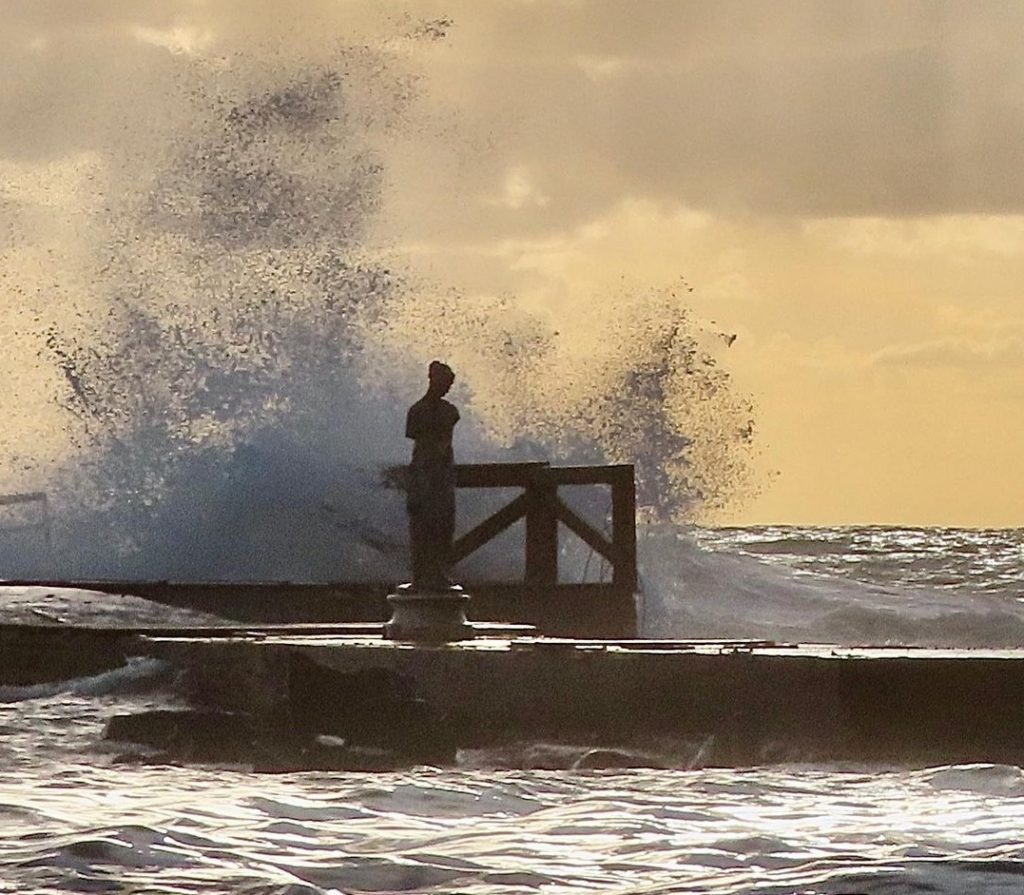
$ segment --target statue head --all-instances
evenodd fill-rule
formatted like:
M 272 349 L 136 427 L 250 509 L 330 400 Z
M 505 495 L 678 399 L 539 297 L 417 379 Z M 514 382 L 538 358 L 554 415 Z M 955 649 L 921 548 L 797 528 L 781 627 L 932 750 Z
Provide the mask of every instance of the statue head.
M 443 395 L 447 393 L 451 387 L 456 376 L 450 366 L 438 360 L 435 360 L 430 363 L 428 370 L 428 376 L 430 391 L 438 395 Z

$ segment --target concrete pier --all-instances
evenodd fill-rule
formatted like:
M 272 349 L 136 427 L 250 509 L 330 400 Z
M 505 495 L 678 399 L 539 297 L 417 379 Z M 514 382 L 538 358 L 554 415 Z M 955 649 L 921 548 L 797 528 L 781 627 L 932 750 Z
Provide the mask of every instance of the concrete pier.
M 599 640 L 538 637 L 530 626 L 473 622 L 475 639 L 450 644 L 411 644 L 385 639 L 382 622 L 339 624 L 129 629 L 50 625 L 0 625 L 0 685 L 16 687 L 80 677 L 119 667 L 131 656 L 152 656 L 170 661 L 190 703 L 206 711 L 238 713 L 261 736 L 314 739 L 323 733 L 356 745 L 393 749 L 411 760 L 448 761 L 456 749 L 545 741 L 613 748 L 645 748 L 666 739 L 705 764 L 746 765 L 785 761 L 864 761 L 903 764 L 994 762 L 1024 765 L 1024 650 L 944 650 L 898 647 L 851 648 L 809 644 L 783 645 L 757 641 Z
M 196 710 L 117 720 L 111 729 L 121 738 L 151 745 L 168 736 L 166 761 L 229 759 L 218 744 L 231 740 L 231 760 L 250 760 L 263 751 L 278 768 L 375 766 L 454 761 L 458 749 L 543 740 L 617 749 L 647 748 L 654 741 L 671 741 L 689 763 L 740 765 L 799 760 L 909 763 L 996 762 L 1024 764 L 1024 651 L 858 648 L 749 641 L 659 641 L 632 639 L 638 635 L 634 472 L 631 466 L 552 467 L 545 462 L 456 466 L 457 487 L 520 492 L 455 540 L 452 560 L 464 559 L 519 522 L 523 522 L 523 581 L 466 583 L 472 598 L 467 617 L 465 596 L 396 594 L 384 582 L 171 582 L 165 581 L 7 582 L 19 586 L 89 589 L 100 594 L 129 594 L 234 620 L 213 628 L 103 628 L 73 625 L 0 625 L 0 685 L 52 684 L 116 668 L 133 656 L 153 656 L 173 663 L 176 683 Z M 610 570 L 611 579 L 567 583 L 559 570 L 559 527 L 589 547 Z M 611 536 L 558 495 L 580 485 L 610 489 Z M 341 755 L 312 754 L 324 737 L 345 744 Z M 385 750 L 388 760 L 356 755 L 358 749 Z M 399 488 L 404 468 L 393 470 Z
M 465 643 L 434 646 L 408 645 L 377 638 L 275 634 L 232 637 L 155 636 L 142 638 L 146 652 L 190 669 L 195 690 L 210 706 L 309 727 L 311 732 L 360 740 L 345 701 L 357 693 L 360 714 L 373 714 L 373 690 L 399 692 L 424 710 L 416 721 L 398 711 L 393 722 L 424 725 L 404 732 L 409 741 L 439 735 L 456 747 L 475 747 L 542 739 L 614 747 L 640 746 L 662 737 L 703 747 L 705 764 L 742 765 L 794 760 L 914 763 L 981 762 L 1024 763 L 1024 651 L 876 648 L 850 649 L 818 645 L 783 646 L 761 642 L 607 641 L 480 637 Z

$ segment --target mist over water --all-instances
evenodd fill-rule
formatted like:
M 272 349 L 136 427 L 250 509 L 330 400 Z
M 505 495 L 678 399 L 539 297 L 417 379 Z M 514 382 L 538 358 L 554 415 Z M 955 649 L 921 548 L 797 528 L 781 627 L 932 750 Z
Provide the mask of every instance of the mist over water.
M 582 354 L 512 299 L 459 295 L 403 274 L 400 252 L 375 242 L 374 223 L 387 214 L 389 145 L 432 125 L 418 105 L 422 92 L 409 56 L 383 46 L 340 47 L 326 59 L 181 56 L 151 78 L 144 107 L 120 109 L 120 139 L 75 159 L 65 200 L 72 206 L 45 284 L 15 283 L 23 304 L 18 338 L 36 354 L 11 401 L 30 396 L 57 411 L 36 456 L 16 431 L 5 433 L 9 490 L 39 487 L 50 495 L 57 551 L 37 550 L 23 539 L 3 556 L 6 575 L 318 579 L 399 577 L 405 568 L 405 521 L 400 496 L 380 486 L 380 467 L 407 459 L 401 426 L 405 408 L 422 391 L 423 368 L 432 355 L 448 357 L 459 373 L 456 399 L 464 411 L 456 446 L 461 460 L 545 458 L 577 462 L 636 462 L 641 509 L 653 517 L 679 517 L 725 501 L 741 477 L 752 432 L 749 405 L 733 393 L 708 344 L 718 338 L 695 325 L 670 289 L 611 296 L 603 347 Z

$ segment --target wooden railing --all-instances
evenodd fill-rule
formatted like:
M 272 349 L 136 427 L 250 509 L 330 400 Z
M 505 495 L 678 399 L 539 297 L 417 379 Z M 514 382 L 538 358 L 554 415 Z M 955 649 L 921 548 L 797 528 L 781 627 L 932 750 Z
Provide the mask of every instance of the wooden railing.
M 579 466 L 551 466 L 545 462 L 520 463 L 457 464 L 455 468 L 457 488 L 521 488 L 522 492 L 506 505 L 457 538 L 453 545 L 453 562 L 460 562 L 521 519 L 525 519 L 525 581 L 531 585 L 558 586 L 558 525 L 562 524 L 608 562 L 612 569 L 611 588 L 632 594 L 637 584 L 634 467 L 629 465 Z M 558 493 L 560 486 L 610 485 L 612 514 L 611 539 L 582 518 L 561 499 Z M 408 468 L 398 467 L 388 470 L 387 481 L 403 488 Z

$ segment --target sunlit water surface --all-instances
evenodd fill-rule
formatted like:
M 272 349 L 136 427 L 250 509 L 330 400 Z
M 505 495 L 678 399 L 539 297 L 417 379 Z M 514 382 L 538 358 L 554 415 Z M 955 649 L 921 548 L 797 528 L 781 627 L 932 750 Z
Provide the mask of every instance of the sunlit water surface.
M 162 694 L 90 696 L 63 694 L 16 699 L 0 705 L 0 892 L 293 893 L 348 892 L 491 892 L 896 893 L 1024 893 L 1024 771 L 1015 767 L 984 765 L 930 768 L 841 766 L 787 766 L 679 771 L 497 771 L 468 767 L 383 774 L 319 773 L 256 775 L 239 768 L 180 768 L 121 765 L 101 739 L 104 722 L 114 713 L 169 703 Z M 948 549 L 950 536 L 937 533 L 944 550 L 898 535 L 866 558 L 858 550 L 878 532 L 760 530 L 707 533 L 714 550 L 754 554 L 819 576 L 856 577 L 891 588 L 919 587 L 977 588 L 1012 603 L 1017 599 L 1010 571 L 1020 568 L 1020 533 L 963 534 L 960 551 Z M 921 568 L 889 554 L 911 552 L 946 565 L 922 582 Z

